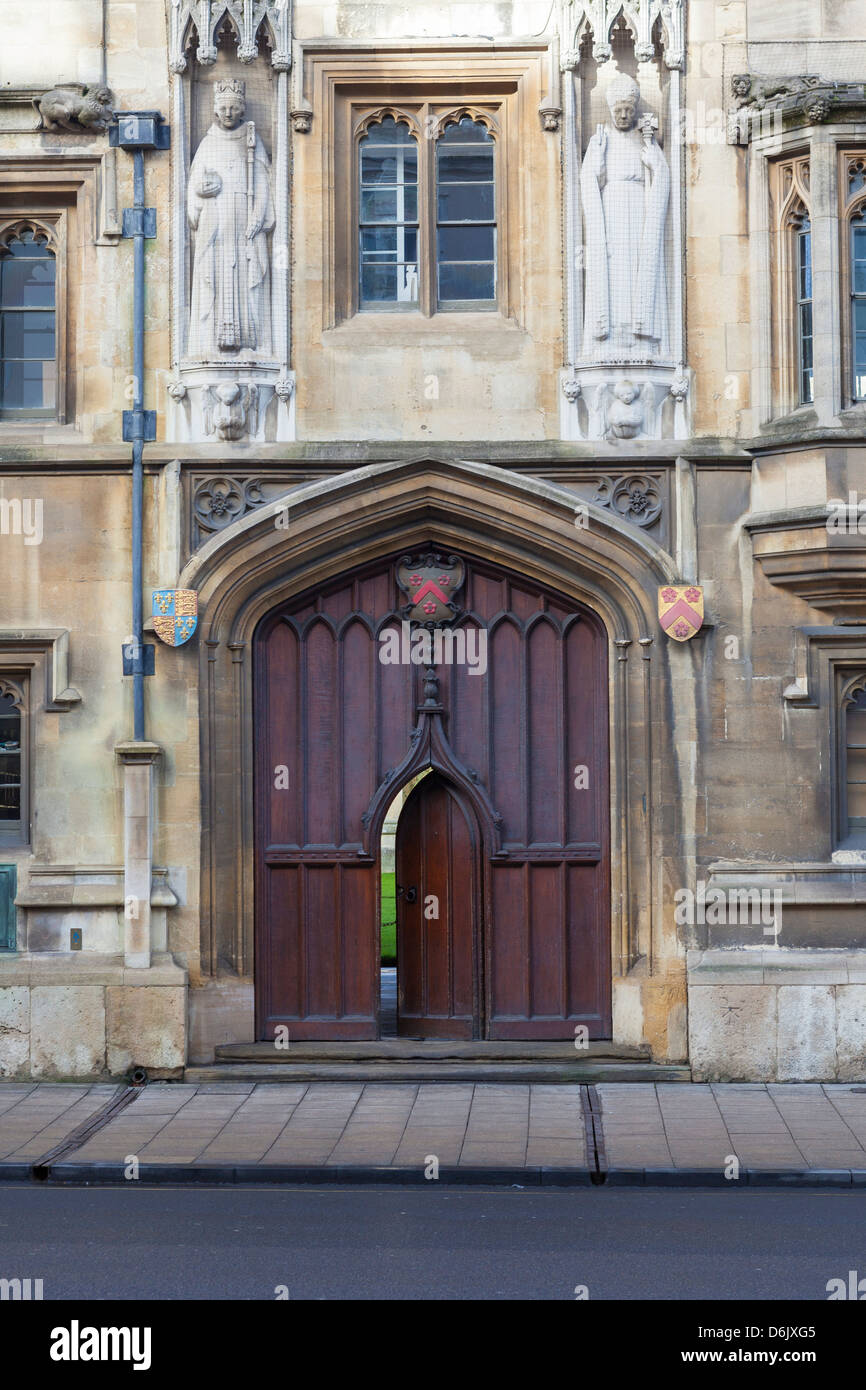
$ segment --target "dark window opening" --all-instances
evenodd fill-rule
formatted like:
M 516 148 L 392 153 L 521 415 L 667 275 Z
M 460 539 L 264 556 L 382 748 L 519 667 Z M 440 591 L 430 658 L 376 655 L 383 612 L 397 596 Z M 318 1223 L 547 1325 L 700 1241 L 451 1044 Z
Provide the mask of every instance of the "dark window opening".
M 0 694 L 0 823 L 20 822 L 22 814 L 22 761 L 21 738 L 21 714 L 11 693 Z
M 56 260 L 44 234 L 26 229 L 0 249 L 0 416 L 15 418 L 44 418 L 56 415 L 57 383 L 56 344 Z

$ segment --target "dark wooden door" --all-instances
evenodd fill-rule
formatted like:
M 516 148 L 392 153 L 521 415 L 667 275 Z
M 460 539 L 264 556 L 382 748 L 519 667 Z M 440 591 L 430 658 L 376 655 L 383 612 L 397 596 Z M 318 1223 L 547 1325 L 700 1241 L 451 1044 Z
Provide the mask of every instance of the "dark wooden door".
M 584 1024 L 592 1038 L 609 1038 L 611 993 L 607 636 L 601 621 L 581 605 L 532 580 L 467 557 L 458 626 L 486 637 L 486 668 L 444 663 L 437 666 L 439 719 L 454 766 L 432 763 L 449 785 L 416 805 L 421 841 L 444 816 L 454 841 L 445 859 L 448 883 L 463 882 L 456 861 L 474 834 L 478 889 L 471 894 L 477 921 L 461 924 L 457 908 L 447 930 L 456 970 L 446 1011 L 439 994 L 411 996 L 418 1018 L 447 1018 L 449 1028 L 476 1026 L 489 1038 L 564 1039 Z M 379 1025 L 379 847 L 371 833 L 370 808 L 399 789 L 395 773 L 410 754 L 425 697 L 423 666 L 381 661 L 382 634 L 400 632 L 397 557 L 388 557 L 292 600 L 262 620 L 255 637 L 256 933 L 257 1037 L 271 1038 L 280 1024 L 296 1039 L 376 1038 Z M 473 996 L 466 994 L 464 945 L 472 939 L 480 943 L 472 962 Z
M 408 798 L 399 817 L 396 837 L 398 1036 L 467 1039 L 479 1036 L 478 926 L 481 914 L 479 872 L 479 833 L 473 811 L 442 776 L 432 773 L 422 778 Z

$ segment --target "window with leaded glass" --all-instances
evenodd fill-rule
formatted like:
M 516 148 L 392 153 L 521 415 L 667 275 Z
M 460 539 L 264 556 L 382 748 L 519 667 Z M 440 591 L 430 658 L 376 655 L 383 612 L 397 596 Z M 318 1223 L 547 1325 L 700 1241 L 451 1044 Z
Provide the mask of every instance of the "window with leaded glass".
M 419 281 L 418 268 L 418 143 L 406 124 L 388 115 L 370 127 L 359 143 L 360 243 L 360 302 L 362 306 L 382 304 L 417 306 Z
M 436 168 L 437 206 L 436 252 L 439 306 L 443 308 L 477 307 L 482 304 L 494 304 L 496 297 L 496 228 L 494 142 L 486 125 L 465 114 L 459 121 L 448 124 L 438 139 Z
M 0 239 L 0 415 L 4 418 L 38 418 L 55 417 L 57 408 L 56 285 L 56 260 L 46 233 L 35 226 L 28 225 L 6 232 Z
M 496 144 L 490 123 L 465 109 L 449 113 L 423 102 L 405 113 L 391 108 L 364 117 L 357 135 L 358 305 L 362 310 L 407 309 L 430 315 L 438 310 L 476 310 L 497 307 L 497 259 Z

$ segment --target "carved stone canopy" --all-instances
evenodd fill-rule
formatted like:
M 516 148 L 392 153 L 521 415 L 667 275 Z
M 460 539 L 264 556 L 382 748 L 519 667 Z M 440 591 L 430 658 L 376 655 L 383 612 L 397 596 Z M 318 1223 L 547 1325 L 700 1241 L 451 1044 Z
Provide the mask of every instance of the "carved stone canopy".
M 278 71 L 287 71 L 291 65 L 292 0 L 172 0 L 169 59 L 171 70 L 176 73 L 185 71 L 196 40 L 196 59 L 200 64 L 209 65 L 216 61 L 218 41 L 221 34 L 230 33 L 236 41 L 240 62 L 252 62 L 258 57 L 262 40 L 266 40 L 270 51 L 272 66 Z
M 611 31 L 622 18 L 634 38 L 637 62 L 651 61 L 656 51 L 655 35 L 660 35 L 665 64 L 669 68 L 683 69 L 685 55 L 684 0 L 608 0 L 560 0 L 560 27 L 563 69 L 575 69 L 580 62 L 581 46 L 588 33 L 592 39 L 591 53 L 595 63 L 604 63 L 612 58 Z

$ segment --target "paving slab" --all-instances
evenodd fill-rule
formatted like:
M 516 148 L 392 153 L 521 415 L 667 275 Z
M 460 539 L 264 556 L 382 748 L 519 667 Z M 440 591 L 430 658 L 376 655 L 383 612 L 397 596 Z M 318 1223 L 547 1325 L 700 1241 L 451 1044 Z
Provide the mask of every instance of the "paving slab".
M 354 1081 L 219 1084 L 155 1083 L 140 1089 L 128 1105 L 51 1165 L 50 1181 L 120 1181 L 131 1156 L 137 1159 L 143 1180 L 219 1182 L 314 1180 L 351 1181 L 426 1181 L 435 1158 L 445 1181 L 505 1181 L 522 1172 L 527 1182 L 722 1183 L 732 1155 L 740 1161 L 740 1181 L 760 1184 L 864 1185 L 866 1181 L 866 1089 L 847 1085 L 705 1085 L 606 1083 L 596 1086 L 591 1104 L 598 1143 L 588 1146 L 586 1117 L 592 1093 L 580 1084 L 461 1082 L 366 1082 Z M 0 1179 L 24 1181 L 31 1166 L 98 1114 L 119 1091 L 116 1086 L 63 1083 L 7 1083 L 0 1086 Z

